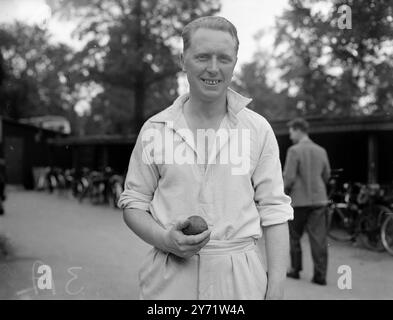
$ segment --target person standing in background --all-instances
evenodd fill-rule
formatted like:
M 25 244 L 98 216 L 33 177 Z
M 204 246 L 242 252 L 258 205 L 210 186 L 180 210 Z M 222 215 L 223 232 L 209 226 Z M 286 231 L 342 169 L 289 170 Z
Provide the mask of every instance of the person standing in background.
M 330 166 L 326 150 L 312 141 L 308 135 L 309 124 L 303 118 L 296 118 L 288 123 L 290 139 L 295 144 L 289 148 L 286 159 L 284 170 L 284 179 L 285 191 L 292 199 L 292 205 L 294 208 L 294 219 L 289 221 L 290 243 L 291 268 L 287 275 L 289 278 L 299 279 L 302 268 L 302 261 L 301 238 L 305 227 L 308 233 L 311 248 L 312 258 L 314 266 L 312 282 L 321 285 L 326 285 L 326 278 L 328 257 L 327 242 L 327 207 L 328 201 L 326 185 L 330 176 Z

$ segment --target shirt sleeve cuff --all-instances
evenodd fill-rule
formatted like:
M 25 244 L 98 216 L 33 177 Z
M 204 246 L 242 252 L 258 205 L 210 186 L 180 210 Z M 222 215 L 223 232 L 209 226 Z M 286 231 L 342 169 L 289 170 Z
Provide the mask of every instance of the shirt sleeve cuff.
M 288 221 L 289 220 L 293 220 L 293 209 L 290 205 L 284 204 L 280 204 L 282 205 L 264 206 L 259 206 L 258 209 L 261 219 L 261 225 L 264 227 L 272 225 L 284 223 Z
M 150 203 L 152 199 L 152 197 L 135 191 L 133 190 L 125 190 L 120 196 L 117 206 L 121 209 L 139 209 L 144 211 L 148 211 Z

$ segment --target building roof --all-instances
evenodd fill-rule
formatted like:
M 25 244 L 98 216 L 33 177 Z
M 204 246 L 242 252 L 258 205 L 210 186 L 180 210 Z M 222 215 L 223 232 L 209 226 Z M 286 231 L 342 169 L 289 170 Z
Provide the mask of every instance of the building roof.
M 98 135 L 78 136 L 63 138 L 50 139 L 48 142 L 52 144 L 61 146 L 66 145 L 104 145 L 125 144 L 123 145 L 130 144 L 134 144 L 137 138 L 137 134 L 130 135 Z
M 62 133 L 70 134 L 71 132 L 71 125 L 68 119 L 62 116 L 52 115 L 48 115 L 44 116 L 40 116 L 21 119 L 19 121 L 26 124 L 31 124 L 38 127 L 55 131 L 64 132 Z
M 36 131 L 38 130 L 44 132 L 60 134 L 60 135 L 65 136 L 70 135 L 67 133 L 61 132 L 47 128 L 37 127 L 37 126 L 30 123 L 27 123 L 23 122 L 7 117 L 1 116 L 0 114 L 0 121 L 12 126 L 21 127 L 31 130 Z
M 359 132 L 382 131 L 393 131 L 393 117 L 385 116 L 353 116 L 355 117 L 335 118 L 306 118 L 310 125 L 309 132 L 312 133 L 320 133 L 343 132 Z M 288 129 L 287 124 L 291 119 L 270 122 L 276 134 L 277 135 L 281 135 L 288 134 Z
M 368 117 L 336 118 L 325 119 L 321 118 L 308 118 L 307 120 L 310 125 L 309 133 L 313 133 L 363 132 L 382 131 L 393 131 L 393 117 L 370 116 Z M 121 144 L 125 145 L 134 144 L 137 138 L 137 134 L 133 134 L 129 135 L 93 135 L 77 137 L 78 136 L 50 139 L 49 142 L 55 145 L 110 145 Z M 270 121 L 276 135 L 284 135 L 288 134 L 288 129 L 287 124 L 289 120 Z

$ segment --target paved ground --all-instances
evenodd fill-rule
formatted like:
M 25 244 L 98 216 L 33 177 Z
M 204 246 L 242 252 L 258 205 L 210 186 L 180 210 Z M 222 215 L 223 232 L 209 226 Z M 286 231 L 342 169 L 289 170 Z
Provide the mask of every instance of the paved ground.
M 0 299 L 138 299 L 137 275 L 141 261 L 149 247 L 127 229 L 122 219 L 121 211 L 102 206 L 94 206 L 87 203 L 80 204 L 73 199 L 62 196 L 40 192 L 30 192 L 14 189 L 8 192 L 8 199 L 5 204 L 6 216 L 0 216 L 0 235 L 8 240 L 7 248 L 12 252 L 7 258 L 0 258 Z M 385 253 L 376 253 L 346 244 L 330 243 L 328 284 L 325 288 L 310 283 L 312 272 L 308 242 L 306 235 L 303 240 L 304 261 L 305 269 L 300 280 L 288 279 L 286 283 L 286 299 L 393 299 L 393 257 Z M 33 289 L 37 284 L 33 277 L 39 277 L 39 267 L 42 263 L 51 266 L 53 282 L 52 290 Z M 339 290 L 337 283 L 339 278 L 338 269 L 340 265 L 350 266 L 352 273 L 352 290 Z

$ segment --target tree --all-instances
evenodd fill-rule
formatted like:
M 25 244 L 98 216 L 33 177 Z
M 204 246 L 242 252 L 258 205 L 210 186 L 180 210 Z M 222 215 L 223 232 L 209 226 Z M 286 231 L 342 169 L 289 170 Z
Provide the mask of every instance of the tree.
M 335 0 L 329 11 L 324 13 L 315 9 L 316 5 L 329 5 L 330 1 L 323 1 L 311 0 L 307 1 L 289 0 L 290 7 L 277 22 L 278 31 L 276 41 L 277 46 L 282 44 L 284 48 L 277 57 L 280 62 L 279 66 L 283 71 L 282 79 L 286 82 L 288 88 L 296 91 L 295 96 L 300 115 L 319 116 L 355 115 L 388 112 L 393 106 L 391 91 L 392 87 L 393 61 L 393 52 L 383 50 L 392 45 L 393 37 L 391 26 L 393 19 L 391 1 L 349 1 Z M 345 4 L 350 6 L 353 29 L 341 29 L 338 23 L 341 18 L 339 8 Z
M 3 84 L 0 88 L 1 102 L 1 114 L 16 119 L 35 116 L 52 115 L 72 116 L 74 103 L 74 84 L 71 80 L 72 74 L 69 64 L 72 59 L 72 50 L 64 45 L 54 45 L 50 43 L 50 36 L 47 30 L 36 26 L 30 26 L 19 22 L 11 25 L 3 25 L 0 29 L 0 53 L 3 69 Z
M 376 114 L 393 114 L 393 36 L 392 27 L 393 17 L 391 1 L 365 1 L 289 0 L 289 8 L 276 20 L 276 35 L 275 48 L 272 59 L 280 73 L 280 86 L 285 89 L 279 92 L 288 98 L 276 102 L 281 106 L 276 109 L 294 112 L 296 115 L 310 117 L 331 117 Z M 256 72 L 264 74 L 273 70 L 264 69 L 258 61 L 265 63 L 260 55 L 256 55 L 248 70 L 243 68 L 243 87 L 248 88 L 254 86 L 259 80 L 245 75 Z M 339 22 L 343 17 L 340 9 L 345 4 L 351 9 L 352 29 L 340 29 Z M 261 92 L 266 90 L 265 82 L 262 78 Z M 265 97 L 269 97 L 270 93 L 265 93 Z M 254 87 L 253 92 L 259 91 Z M 293 113 L 286 116 L 292 117 Z M 277 113 L 274 117 L 280 117 Z
M 271 60 L 271 56 L 265 52 L 259 50 L 254 56 L 251 62 L 243 64 L 239 74 L 235 75 L 235 79 L 232 85 L 239 93 L 252 97 L 253 101 L 250 108 L 262 115 L 269 120 L 285 119 L 292 114 L 295 115 L 294 110 L 290 107 L 293 103 L 286 90 L 279 91 L 271 84 L 270 84 L 267 76 L 273 69 L 268 62 Z
M 331 28 L 329 29 L 330 47 L 332 51 L 332 64 L 341 66 L 343 71 L 341 82 L 346 80 L 353 85 L 353 91 L 357 93 L 359 98 L 353 106 L 354 114 L 364 113 L 369 114 L 375 113 L 384 114 L 393 113 L 393 2 L 389 0 L 363 0 L 351 1 L 335 0 L 331 12 Z M 343 5 L 347 5 L 351 8 L 352 24 L 352 29 L 342 29 L 337 27 L 340 17 L 337 13 Z M 338 85 L 336 92 L 341 99 L 345 94 Z
M 93 81 L 101 85 L 104 92 L 94 99 L 92 106 L 92 116 L 96 113 L 101 113 L 102 118 L 109 119 L 103 114 L 111 113 L 111 121 L 117 122 L 115 113 L 132 116 L 121 117 L 125 124 L 118 126 L 138 131 L 147 116 L 169 105 L 175 99 L 177 86 L 178 60 L 179 48 L 175 45 L 179 43 L 181 32 L 185 24 L 200 16 L 211 15 L 219 11 L 220 7 L 218 0 L 204 0 L 200 1 L 184 0 L 95 0 L 91 1 L 83 0 L 70 0 L 61 2 L 53 1 L 49 2 L 53 9 L 64 18 L 73 18 L 79 21 L 76 31 L 80 39 L 86 40 L 86 45 L 77 55 L 81 64 L 81 68 L 86 76 L 84 81 Z M 119 102 L 116 96 L 118 93 L 128 101 Z M 109 128 L 110 124 L 103 127 Z

